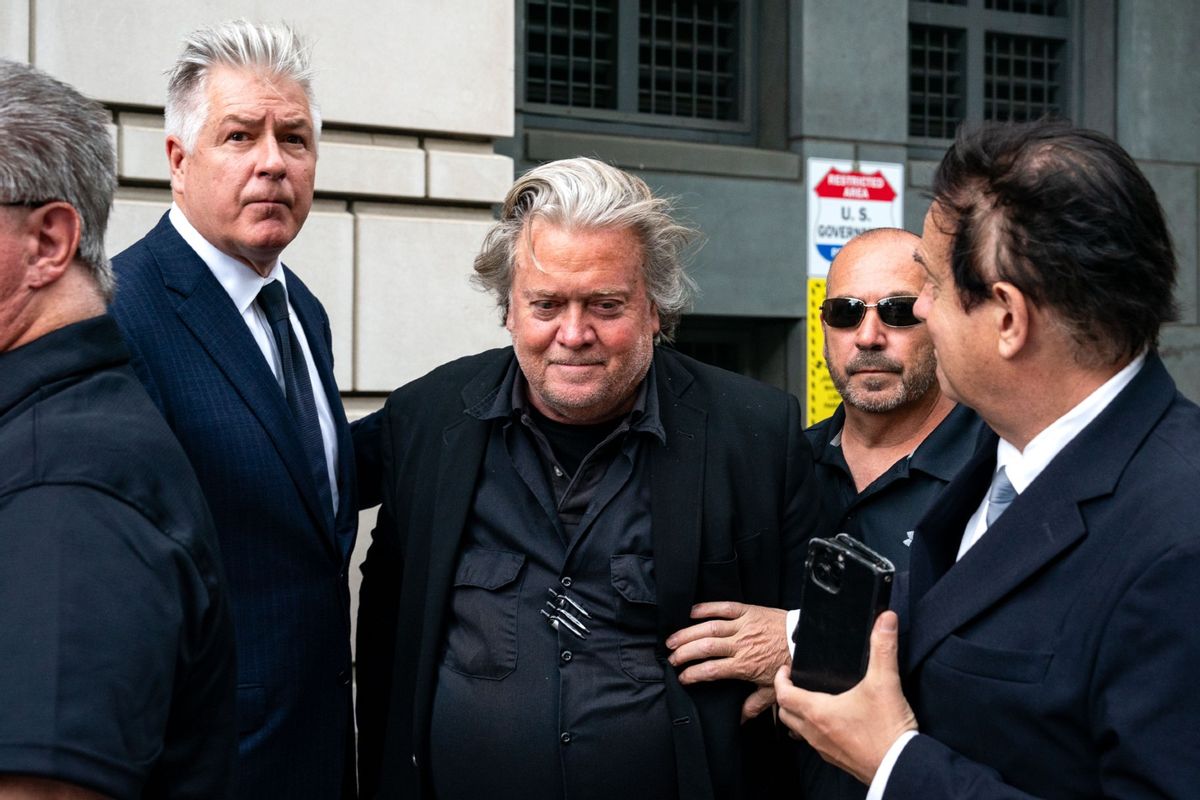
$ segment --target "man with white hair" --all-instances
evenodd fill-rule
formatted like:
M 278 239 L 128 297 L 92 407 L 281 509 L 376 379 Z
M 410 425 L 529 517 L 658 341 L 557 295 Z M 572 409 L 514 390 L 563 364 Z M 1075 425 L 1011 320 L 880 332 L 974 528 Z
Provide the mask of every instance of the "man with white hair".
M 102 800 L 108 798 L 225 798 L 235 754 L 234 635 L 215 531 L 193 469 L 134 374 L 117 326 L 104 310 L 114 283 L 103 240 L 116 183 L 114 155 L 105 110 L 75 90 L 27 65 L 0 59 L 0 397 L 0 582 L 0 798 L 27 800 Z
M 769 717 L 740 723 L 740 707 L 754 685 L 736 680 L 684 688 L 666 659 L 665 634 L 684 625 L 694 602 L 723 599 L 768 605 L 793 604 L 816 511 L 811 451 L 802 434 L 798 403 L 792 395 L 695 361 L 658 343 L 673 333 L 693 288 L 680 258 L 690 233 L 639 177 L 582 157 L 539 166 L 516 181 L 475 263 L 476 281 L 493 293 L 514 345 L 457 360 L 392 393 L 383 418 L 384 504 L 364 569 L 358 633 L 360 745 L 364 796 L 386 798 L 636 798 L 646 800 L 768 797 L 774 731 Z
M 334 382 L 329 321 L 320 303 L 279 258 L 304 223 L 312 203 L 320 119 L 313 97 L 307 48 L 292 29 L 234 21 L 191 33 L 171 74 L 166 109 L 166 146 L 174 204 L 150 233 L 113 260 L 121 284 L 112 309 L 133 352 L 135 369 L 191 458 L 215 518 L 232 595 L 237 638 L 239 755 L 237 781 L 239 797 L 345 798 L 354 794 L 347 566 L 356 531 L 355 474 L 349 430 Z

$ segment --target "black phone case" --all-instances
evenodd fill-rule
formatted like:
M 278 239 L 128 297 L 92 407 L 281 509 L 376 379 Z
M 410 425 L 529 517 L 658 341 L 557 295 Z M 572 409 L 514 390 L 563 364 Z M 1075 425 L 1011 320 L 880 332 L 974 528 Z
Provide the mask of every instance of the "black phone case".
M 793 636 L 795 647 L 792 669 L 792 683 L 802 688 L 836 694 L 855 686 L 866 673 L 870 648 L 870 634 L 877 616 L 888 608 L 895 569 L 891 562 L 843 532 L 832 539 L 817 538 L 810 541 L 802 590 L 799 621 Z

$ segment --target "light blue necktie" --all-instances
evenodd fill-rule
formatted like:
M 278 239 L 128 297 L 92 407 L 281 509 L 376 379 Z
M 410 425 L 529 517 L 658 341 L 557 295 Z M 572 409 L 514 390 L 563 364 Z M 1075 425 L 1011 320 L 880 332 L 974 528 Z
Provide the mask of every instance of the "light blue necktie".
M 1001 467 L 994 476 L 988 495 L 988 508 L 986 514 L 986 521 L 989 528 L 1014 500 L 1018 494 L 1006 474 L 1006 467 Z

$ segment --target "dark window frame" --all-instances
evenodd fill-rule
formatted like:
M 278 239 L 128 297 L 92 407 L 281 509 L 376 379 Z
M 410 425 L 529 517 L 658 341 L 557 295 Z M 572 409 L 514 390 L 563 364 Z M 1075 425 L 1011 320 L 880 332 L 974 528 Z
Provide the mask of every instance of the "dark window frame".
M 1058 114 L 1072 118 L 1078 105 L 1076 72 L 1080 69 L 1078 54 L 1081 50 L 1078 0 L 1059 0 L 1063 13 L 1055 16 L 986 8 L 987 0 L 969 0 L 953 5 L 932 0 L 909 0 L 909 30 L 916 26 L 962 30 L 964 39 L 962 82 L 964 90 L 964 112 L 961 122 L 976 123 L 985 120 L 985 88 L 987 80 L 986 57 L 988 35 L 993 34 L 1061 41 Z M 952 137 L 912 135 L 910 126 L 909 144 L 916 147 L 943 148 Z
M 752 144 L 757 134 L 756 101 L 758 88 L 756 79 L 757 47 L 757 0 L 738 0 L 739 30 L 736 101 L 738 109 L 738 120 L 715 120 L 637 111 L 639 91 L 639 0 L 616 0 L 617 110 L 599 109 L 530 102 L 526 96 L 526 0 L 516 0 L 516 111 L 524 117 L 524 124 L 530 127 L 549 128 L 661 138 L 676 138 L 734 144 Z

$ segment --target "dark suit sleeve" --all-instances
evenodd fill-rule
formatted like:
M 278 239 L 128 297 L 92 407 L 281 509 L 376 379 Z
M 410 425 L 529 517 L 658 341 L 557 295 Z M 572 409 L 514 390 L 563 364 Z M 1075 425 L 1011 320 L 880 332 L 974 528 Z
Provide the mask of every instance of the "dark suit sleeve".
M 380 504 L 383 473 L 382 468 L 382 445 L 383 409 L 350 423 L 351 435 L 354 449 L 357 480 L 357 495 L 359 510 L 368 509 Z
M 357 712 L 360 782 L 360 793 L 363 798 L 373 798 L 378 789 L 384 742 L 389 714 L 397 632 L 397 620 L 404 563 L 393 503 L 393 493 L 383 491 L 383 502 L 363 566 L 357 627 Z M 386 416 L 386 409 L 372 416 L 379 429 L 377 437 L 379 460 L 377 474 L 392 480 L 394 462 L 390 420 Z
M 1196 731 L 1200 713 L 1200 698 L 1193 677 L 1200 660 L 1200 605 L 1195 590 L 1195 576 L 1200 573 L 1200 542 L 1195 539 L 1171 549 L 1148 568 L 1127 590 L 1103 630 L 1095 632 L 1101 641 L 1093 673 L 1079 678 L 1089 682 L 1090 742 L 1098 757 L 1102 798 L 1173 798 L 1194 796 L 1200 781 L 1200 737 Z M 887 800 L 916 797 L 932 800 L 968 797 L 984 800 L 1033 797 L 1010 786 L 993 769 L 967 759 L 927 735 L 910 740 L 896 764 L 884 795 Z M 996 746 L 1017 746 L 999 741 Z
M 787 410 L 786 453 L 786 471 L 785 488 L 787 501 L 782 532 L 782 606 L 789 609 L 798 608 L 808 542 L 817 533 L 820 516 L 819 495 L 816 484 L 811 447 L 803 432 L 799 405 L 795 397 L 789 395 Z

